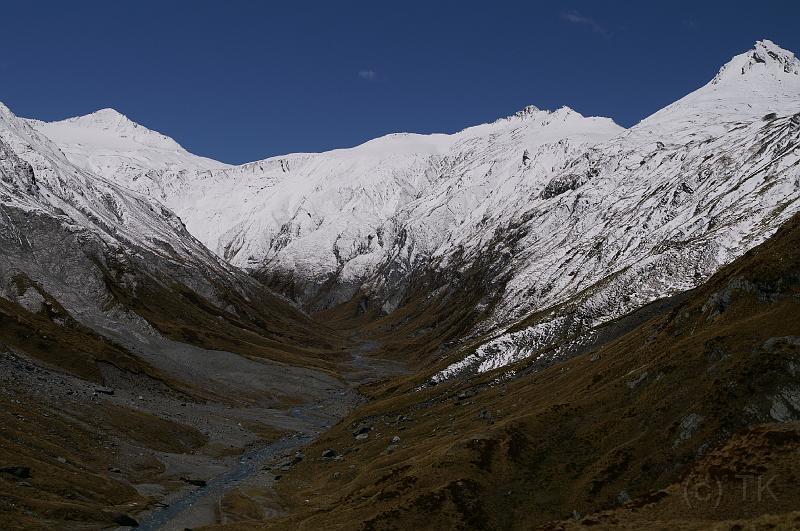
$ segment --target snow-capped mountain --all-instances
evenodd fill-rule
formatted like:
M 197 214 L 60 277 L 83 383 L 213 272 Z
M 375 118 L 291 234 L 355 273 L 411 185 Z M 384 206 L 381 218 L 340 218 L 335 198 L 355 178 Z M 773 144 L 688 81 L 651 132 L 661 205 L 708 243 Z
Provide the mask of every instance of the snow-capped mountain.
M 501 217 L 492 224 L 511 223 L 520 234 L 509 254 L 507 283 L 495 322 L 500 325 L 514 322 L 535 311 L 538 319 L 515 326 L 479 347 L 474 354 L 436 375 L 439 380 L 470 367 L 484 372 L 540 351 L 539 356 L 558 358 L 559 350 L 544 352 L 544 348 L 570 337 L 588 341 L 593 327 L 631 311 L 655 299 L 693 288 L 722 266 L 766 239 L 800 207 L 800 60 L 769 41 L 759 41 L 753 50 L 733 58 L 711 82 L 610 140 L 596 146 L 544 179 L 532 195 L 515 198 L 499 212 L 516 212 L 510 217 Z M 473 228 L 452 244 L 470 247 L 467 256 L 480 254 L 480 248 L 470 244 L 477 232 Z M 452 252 L 444 248 L 439 254 L 445 258 Z
M 0 103 L 0 296 L 5 310 L 33 316 L 46 315 L 48 320 L 67 330 L 83 329 L 113 342 L 168 374 L 183 374 L 187 357 L 213 355 L 196 346 L 206 344 L 191 329 L 214 330 L 215 338 L 236 337 L 230 344 L 252 334 L 253 344 L 271 345 L 270 354 L 279 359 L 283 347 L 292 348 L 293 340 L 283 331 L 290 327 L 294 338 L 319 330 L 305 323 L 309 319 L 285 300 L 266 290 L 260 283 L 216 256 L 188 232 L 179 217 L 150 196 L 134 191 L 71 162 L 49 138 L 33 127 L 44 125 L 17 117 Z M 193 158 L 159 135 L 145 132 L 134 141 L 147 146 L 130 159 L 140 161 L 154 152 L 171 150 L 175 157 Z M 121 128 L 112 130 L 116 133 L 140 129 L 120 121 Z M 195 346 L 175 343 L 186 336 Z M 102 145 L 130 145 L 97 140 Z M 269 334 L 283 338 L 279 344 Z M 98 121 L 90 121 L 90 130 Z M 87 133 L 88 138 L 102 138 Z
M 411 280 L 432 270 L 454 283 L 458 273 L 481 261 L 488 264 L 493 287 L 491 316 L 475 330 L 491 339 L 438 376 L 442 378 L 466 369 L 488 370 L 534 353 L 555 340 L 589 334 L 591 328 L 653 300 L 697 285 L 720 267 L 765 239 L 798 209 L 800 186 L 797 146 L 800 134 L 800 64 L 794 55 L 769 41 L 759 41 L 752 50 L 735 57 L 706 85 L 626 130 L 606 118 L 585 117 L 566 107 L 551 112 L 529 107 L 513 116 L 448 135 L 394 134 L 349 149 L 288 155 L 232 167 L 189 155 L 170 139 L 142 129 L 108 111 L 52 124 L 30 122 L 39 132 L 55 140 L 72 163 L 161 201 L 180 216 L 190 233 L 231 264 L 287 281 L 296 299 L 315 307 L 329 307 L 363 293 L 387 313 L 401 305 Z
M 80 230 L 91 229 L 94 234 L 110 246 L 123 241 L 144 247 L 166 255 L 163 250 L 165 246 L 171 246 L 175 254 L 185 258 L 204 253 L 203 247 L 185 231 L 179 218 L 146 195 L 133 192 L 117 183 L 98 176 L 94 173 L 70 162 L 60 148 L 49 137 L 33 128 L 29 121 L 17 118 L 6 106 L 0 106 L 0 138 L 6 164 L 20 171 L 9 171 L 4 178 L 3 206 L 19 208 L 32 213 L 44 213 L 73 221 Z
M 392 134 L 353 148 L 314 154 L 292 154 L 230 168 L 196 167 L 206 159 L 192 160 L 192 165 L 184 168 L 159 163 L 167 157 L 124 153 L 115 156 L 107 149 L 111 142 L 100 139 L 117 133 L 93 115 L 50 124 L 32 123 L 40 132 L 54 136 L 71 161 L 128 187 L 150 195 L 163 202 L 181 217 L 189 231 L 217 254 L 237 266 L 253 269 L 267 267 L 274 273 L 290 275 L 305 287 L 299 298 L 311 299 L 321 285 L 333 279 L 346 288 L 326 303 L 341 302 L 351 297 L 389 255 L 408 216 L 409 207 L 424 199 L 433 213 L 419 220 L 428 226 L 410 233 L 418 253 L 426 257 L 445 241 L 448 229 L 475 214 L 474 208 L 490 196 L 514 194 L 525 185 L 524 176 L 513 169 L 542 167 L 549 170 L 623 130 L 608 118 L 587 118 L 566 107 L 550 112 L 530 106 L 513 116 L 448 135 Z

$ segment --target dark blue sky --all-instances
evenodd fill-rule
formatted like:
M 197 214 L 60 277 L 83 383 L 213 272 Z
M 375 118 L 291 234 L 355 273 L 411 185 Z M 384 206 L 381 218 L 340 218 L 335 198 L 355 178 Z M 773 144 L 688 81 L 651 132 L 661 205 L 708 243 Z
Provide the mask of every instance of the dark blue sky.
M 190 151 L 229 162 L 242 162 L 294 151 L 315 151 L 354 145 L 391 131 L 448 132 L 510 114 L 530 103 L 547 109 L 567 105 L 587 115 L 608 115 L 626 127 L 707 82 L 732 55 L 745 51 L 759 38 L 769 38 L 785 48 L 800 53 L 800 4 L 797 0 L 745 2 L 666 1 L 628 2 L 380 1 L 258 2 L 257 1 L 142 1 L 4 2 L 0 9 L 0 99 L 18 115 L 53 120 L 112 106 L 140 123 L 174 137 Z

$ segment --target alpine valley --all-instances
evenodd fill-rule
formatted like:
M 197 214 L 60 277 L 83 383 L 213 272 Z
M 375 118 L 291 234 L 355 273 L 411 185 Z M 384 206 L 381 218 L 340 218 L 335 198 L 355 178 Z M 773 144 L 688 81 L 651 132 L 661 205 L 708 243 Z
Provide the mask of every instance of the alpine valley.
M 191 154 L 172 139 L 109 109 L 52 123 L 18 117 L 0 105 L 0 529 L 194 528 L 255 529 L 578 529 L 800 528 L 800 203 L 800 59 L 766 39 L 726 63 L 708 83 L 627 129 L 603 117 L 586 117 L 566 106 L 549 112 L 530 105 L 513 115 L 452 134 L 391 134 L 351 148 L 319 153 L 297 153 L 234 166 Z M 756 498 L 742 490 L 742 478 L 769 484 Z

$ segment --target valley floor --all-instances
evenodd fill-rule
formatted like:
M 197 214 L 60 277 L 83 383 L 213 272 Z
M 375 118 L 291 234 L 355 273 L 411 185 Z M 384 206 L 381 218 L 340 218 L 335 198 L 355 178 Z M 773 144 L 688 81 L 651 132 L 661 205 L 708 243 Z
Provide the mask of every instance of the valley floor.
M 281 473 L 262 473 L 288 468 L 299 456 L 298 452 L 363 400 L 354 387 L 360 384 L 405 370 L 396 362 L 371 361 L 365 354 L 375 346 L 368 342 L 355 344 L 351 361 L 342 364 L 341 377 L 261 360 L 251 360 L 230 353 L 214 352 L 214 363 L 202 363 L 197 359 L 182 366 L 193 369 L 180 374 L 182 381 L 201 386 L 221 374 L 252 391 L 260 388 L 261 395 L 243 397 L 232 389 L 218 389 L 221 398 L 199 400 L 145 379 L 119 377 L 113 386 L 101 386 L 8 351 L 0 359 L 0 398 L 4 420 L 0 434 L 0 459 L 9 465 L 0 470 L 0 520 L 5 528 L 60 528 L 95 529 L 104 520 L 120 524 L 138 522 L 138 529 L 181 529 L 217 523 L 224 498 L 232 488 L 256 485 L 269 490 Z M 269 497 L 262 499 L 268 514 L 280 515 L 280 505 Z M 194 356 L 202 354 L 202 349 L 194 349 Z

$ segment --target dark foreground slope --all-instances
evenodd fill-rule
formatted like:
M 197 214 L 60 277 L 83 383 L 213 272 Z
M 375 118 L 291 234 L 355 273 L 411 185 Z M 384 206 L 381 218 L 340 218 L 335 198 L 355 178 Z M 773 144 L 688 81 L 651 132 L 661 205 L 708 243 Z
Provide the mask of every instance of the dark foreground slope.
M 583 526 L 692 529 L 739 524 L 796 526 L 800 498 L 796 486 L 800 468 L 800 219 L 797 215 L 764 244 L 752 250 L 660 314 L 593 351 L 535 373 L 520 367 L 409 393 L 414 382 L 423 383 L 425 375 L 372 388 L 376 399 L 359 409 L 306 450 L 307 458 L 283 475 L 278 488 L 288 515 L 281 520 L 260 521 L 247 492 L 232 493 L 222 507 L 229 528 L 332 529 L 528 529 L 540 526 L 560 528 Z M 342 457 L 323 460 L 323 451 L 330 448 Z M 353 431 L 369 433 L 356 440 Z
M 286 303 L 265 292 L 247 317 L 245 304 L 224 309 L 188 289 L 151 282 L 150 296 L 129 296 L 122 307 L 152 323 L 153 331 L 143 341 L 126 344 L 80 323 L 57 299 L 22 273 L 15 278 L 20 293 L 37 293 L 42 306 L 33 309 L 0 297 L 0 529 L 95 529 L 119 522 L 122 514 L 134 514 L 161 504 L 232 467 L 240 454 L 292 433 L 308 433 L 336 420 L 355 398 L 330 368 L 341 353 L 335 335 L 328 334 Z M 295 409 L 322 401 L 332 406 L 312 418 L 295 417 Z M 127 273 L 137 275 L 139 289 L 148 289 L 147 276 L 140 270 Z M 285 337 L 276 348 L 275 337 Z
M 145 260 L 116 261 L 101 248 L 86 246 L 64 260 L 67 277 L 90 279 L 105 290 L 98 319 L 92 320 L 65 306 L 67 283 L 38 272 L 37 261 L 55 262 L 66 257 L 49 251 L 46 242 L 67 240 L 71 236 L 54 230 L 28 231 L 28 248 L 4 246 L 4 260 L 14 260 L 14 269 L 6 269 L 10 298 L 0 297 L 0 529 L 96 529 L 127 521 L 122 517 L 158 507 L 233 467 L 240 454 L 292 433 L 307 434 L 337 420 L 356 397 L 337 376 L 336 365 L 347 343 L 244 275 L 172 264 L 176 272 L 158 275 L 168 262 L 147 255 Z M 294 410 L 324 401 L 332 406 L 313 416 L 297 416 Z

